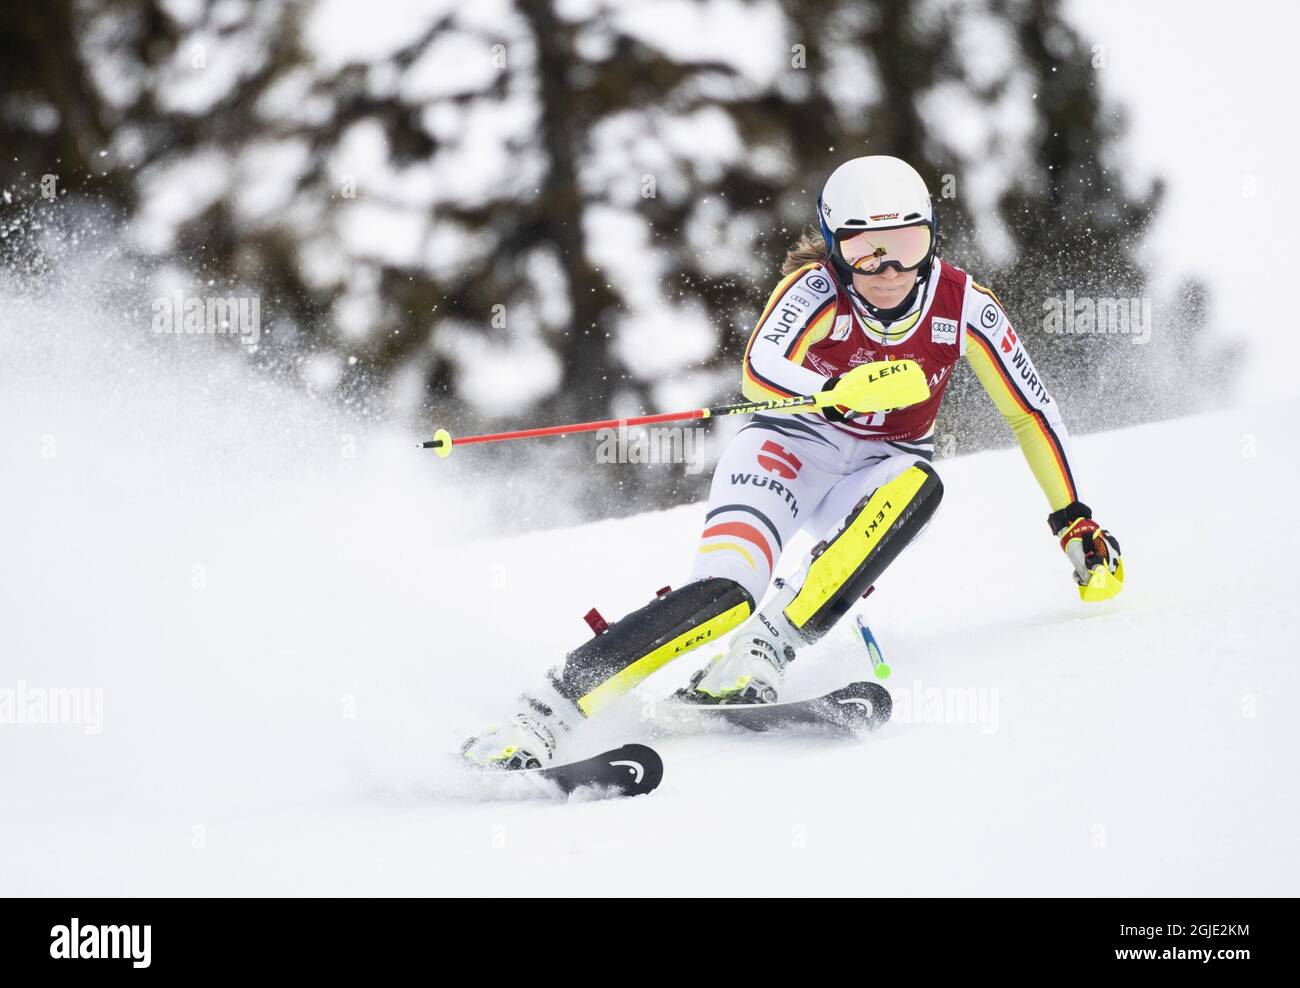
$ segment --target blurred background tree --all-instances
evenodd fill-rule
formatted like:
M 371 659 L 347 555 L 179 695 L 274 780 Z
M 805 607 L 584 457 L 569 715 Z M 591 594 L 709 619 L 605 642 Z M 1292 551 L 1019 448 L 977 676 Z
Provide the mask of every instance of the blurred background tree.
M 107 203 L 121 219 L 154 292 L 256 293 L 262 300 L 264 342 L 246 356 L 264 369 L 365 412 L 459 431 L 653 411 L 723 400 L 739 392 L 739 350 L 777 277 L 785 247 L 814 219 L 816 192 L 836 163 L 859 154 L 892 153 L 915 163 L 936 196 L 944 255 L 998 291 L 1077 432 L 1186 411 L 1208 392 L 1204 287 L 1192 284 L 1156 307 L 1157 331 L 1144 347 L 1126 338 L 1045 333 L 1044 303 L 1066 296 L 1147 298 L 1140 239 L 1160 203 L 1160 186 L 1136 187 L 1123 174 L 1123 116 L 1100 91 L 1098 52 L 1064 16 L 1059 0 L 643 2 L 340 0 L 49 0 L 0 8 L 0 132 L 11 244 L 23 237 L 13 202 L 39 199 L 41 176 L 55 175 L 61 197 Z M 484 462 L 580 471 L 591 515 L 692 498 L 709 474 L 632 466 L 593 471 L 590 441 L 570 438 L 546 448 L 482 450 Z M 939 428 L 941 450 L 965 452 L 1010 440 L 970 373 L 957 374 Z

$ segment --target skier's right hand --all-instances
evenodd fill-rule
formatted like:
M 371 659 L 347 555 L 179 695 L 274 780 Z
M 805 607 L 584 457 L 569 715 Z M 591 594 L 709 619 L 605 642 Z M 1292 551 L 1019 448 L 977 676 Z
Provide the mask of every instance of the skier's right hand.
M 859 414 L 853 408 L 845 404 L 826 404 L 821 409 L 822 413 L 827 420 L 833 423 L 840 423 L 852 418 Z M 836 390 L 844 378 L 863 368 L 861 366 L 851 370 L 844 375 L 837 375 L 829 379 L 824 392 L 830 392 Z M 852 388 L 845 387 L 842 393 L 847 394 Z
M 855 414 L 852 410 L 842 405 L 827 404 L 821 408 L 821 412 L 828 421 L 835 423 L 843 422 Z M 826 391 L 831 391 L 835 389 L 841 380 L 841 376 L 836 376 L 829 379 Z
M 836 401 L 826 400 L 820 407 L 831 421 L 840 421 L 851 412 L 872 413 L 903 407 L 927 400 L 930 396 L 930 388 L 924 373 L 914 361 L 905 359 L 896 361 L 877 361 L 856 366 L 844 374 L 830 378 L 822 394 L 833 394 Z

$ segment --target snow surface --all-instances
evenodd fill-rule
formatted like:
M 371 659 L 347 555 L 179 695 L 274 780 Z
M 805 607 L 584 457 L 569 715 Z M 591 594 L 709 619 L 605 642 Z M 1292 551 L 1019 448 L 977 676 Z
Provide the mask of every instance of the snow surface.
M 1296 895 L 1297 831 L 1296 529 L 1286 512 L 1297 478 L 1296 401 L 1084 437 L 1075 444 L 1083 494 L 1124 544 L 1130 584 L 1114 603 L 1082 606 L 1045 526 L 1042 498 L 1014 449 L 942 461 L 947 498 L 934 523 L 863 606 L 891 660 L 899 717 L 863 742 L 723 733 L 653 738 L 667 765 L 664 785 L 652 796 L 620 801 L 509 799 L 460 770 L 449 753 L 587 632 L 578 617 L 594 604 L 612 619 L 687 574 L 702 506 L 495 539 L 485 492 L 510 480 L 521 504 L 570 496 L 579 476 L 483 476 L 471 447 L 439 462 L 394 428 L 358 423 L 250 374 L 205 337 L 160 337 L 106 309 L 66 310 L 5 299 L 0 308 L 0 594 L 4 615 L 0 687 L 103 689 L 103 727 L 0 723 L 0 895 L 70 895 L 739 893 Z M 643 711 L 687 678 L 702 654 L 670 667 L 587 731 L 574 754 L 648 736 Z M 864 659 L 850 630 L 838 629 L 792 667 L 791 691 L 808 692 L 863 675 Z M 935 722 L 935 701 L 981 700 L 966 722 Z

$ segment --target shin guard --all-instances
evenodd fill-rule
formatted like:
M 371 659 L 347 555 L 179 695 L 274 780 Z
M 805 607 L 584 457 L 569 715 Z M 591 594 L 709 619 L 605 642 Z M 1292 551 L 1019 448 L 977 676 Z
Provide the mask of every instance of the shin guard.
M 807 643 L 817 641 L 836 623 L 918 533 L 934 513 L 942 497 L 942 483 L 930 464 L 918 462 L 859 502 L 836 536 L 814 547 L 802 584 L 793 600 L 785 608 L 783 614 Z
M 667 593 L 612 624 L 607 629 L 568 654 L 563 666 L 551 671 L 550 678 L 556 690 L 588 717 L 678 656 L 714 640 L 742 623 L 754 611 L 754 602 L 749 592 L 732 580 L 716 577 L 700 580 Z

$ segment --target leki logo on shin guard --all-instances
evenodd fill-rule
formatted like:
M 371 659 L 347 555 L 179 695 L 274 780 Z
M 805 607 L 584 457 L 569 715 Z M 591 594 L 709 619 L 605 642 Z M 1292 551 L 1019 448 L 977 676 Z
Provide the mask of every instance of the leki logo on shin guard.
M 758 464 L 767 472 L 774 473 L 787 480 L 795 479 L 802 466 L 801 461 L 787 450 L 775 442 L 769 440 L 764 442 L 757 457 Z
M 886 513 L 892 511 L 892 504 L 887 500 L 876 516 L 867 527 L 866 534 L 868 538 L 872 537 L 879 526 L 886 518 Z
M 681 652 L 695 647 L 703 641 L 712 636 L 712 629 L 708 629 L 686 641 L 681 643 L 675 647 L 674 652 Z

